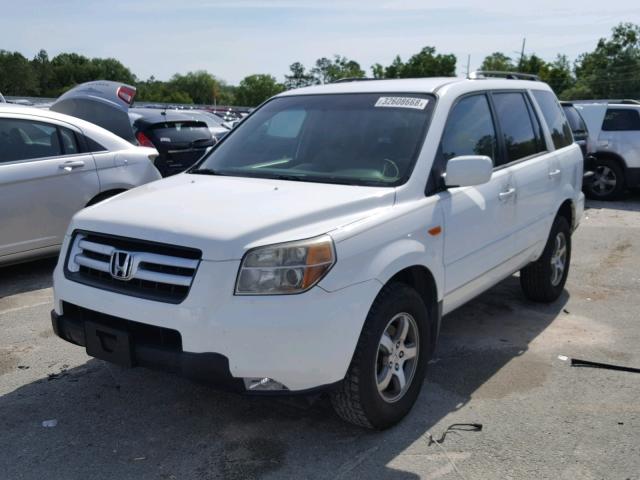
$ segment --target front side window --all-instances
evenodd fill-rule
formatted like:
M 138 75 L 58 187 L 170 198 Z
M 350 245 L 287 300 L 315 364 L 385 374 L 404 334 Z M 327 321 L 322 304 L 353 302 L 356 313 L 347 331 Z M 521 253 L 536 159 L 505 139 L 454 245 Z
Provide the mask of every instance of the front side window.
M 558 149 L 572 144 L 573 140 L 571 128 L 561 107 L 555 96 L 552 92 L 539 90 L 534 90 L 532 93 L 540 109 L 549 129 L 555 148 Z
M 603 122 L 602 131 L 635 131 L 640 130 L 640 116 L 638 111 L 630 109 L 622 109 L 608 108 Z
M 522 93 L 516 92 L 509 92 L 507 93 L 493 93 L 493 101 L 495 106 L 497 118 L 501 128 L 506 152 L 506 156 L 503 163 L 509 163 L 535 154 L 544 150 L 539 137 L 536 133 L 525 98 Z
M 424 138 L 427 124 L 433 109 L 434 97 L 422 94 L 401 94 L 360 93 L 356 94 L 333 94 L 281 97 L 268 102 L 231 132 L 192 173 L 213 173 L 226 175 L 373 186 L 395 186 L 405 182 L 410 175 Z
M 20 119 L 6 118 L 0 118 L 0 163 L 57 156 L 62 155 L 62 150 L 58 133 L 57 127 L 53 125 L 34 121 Z
M 441 150 L 445 160 L 462 155 L 485 155 L 495 161 L 497 157 L 497 143 L 496 134 L 487 98 L 484 94 L 464 97 L 454 106 L 448 118 L 441 143 Z

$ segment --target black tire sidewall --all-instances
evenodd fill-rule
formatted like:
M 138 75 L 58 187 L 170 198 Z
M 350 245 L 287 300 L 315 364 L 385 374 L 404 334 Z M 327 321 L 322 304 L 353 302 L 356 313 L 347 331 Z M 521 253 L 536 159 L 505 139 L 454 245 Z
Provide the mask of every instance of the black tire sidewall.
M 381 301 L 375 304 L 367 319 L 369 332 L 365 341 L 362 345 L 360 372 L 360 397 L 363 410 L 374 428 L 382 429 L 390 427 L 399 421 L 410 411 L 418 396 L 425 378 L 427 364 L 431 353 L 431 322 L 426 306 L 418 293 L 409 286 L 399 284 L 393 285 Z M 389 321 L 397 314 L 403 312 L 409 313 L 415 319 L 420 337 L 418 364 L 409 388 L 402 398 L 392 403 L 384 401 L 377 390 L 376 375 L 376 363 L 379 341 Z
M 555 298 L 559 297 L 564 289 L 570 268 L 571 254 L 571 232 L 567 219 L 559 215 L 554 221 L 549 238 L 541 259 L 547 267 L 545 271 L 548 284 L 548 288 Z M 565 267 L 562 278 L 558 285 L 553 286 L 551 282 L 551 259 L 555 246 L 555 241 L 556 237 L 560 232 L 564 233 L 565 237 L 567 253 Z
M 585 192 L 591 199 L 602 200 L 614 199 L 620 196 L 625 187 L 624 171 L 617 162 L 608 159 L 596 158 L 593 163 L 593 171 L 595 172 L 598 167 L 606 167 L 612 169 L 616 177 L 616 186 L 611 192 L 603 195 L 598 193 L 593 190 L 592 186 L 594 178 L 592 177 L 586 185 Z

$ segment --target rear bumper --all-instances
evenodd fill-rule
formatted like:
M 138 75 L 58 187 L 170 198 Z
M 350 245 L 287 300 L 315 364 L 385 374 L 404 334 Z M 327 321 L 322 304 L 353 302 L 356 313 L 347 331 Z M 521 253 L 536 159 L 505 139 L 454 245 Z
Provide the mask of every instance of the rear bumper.
M 634 188 L 640 186 L 640 167 L 628 167 L 626 170 L 626 183 L 627 187 Z

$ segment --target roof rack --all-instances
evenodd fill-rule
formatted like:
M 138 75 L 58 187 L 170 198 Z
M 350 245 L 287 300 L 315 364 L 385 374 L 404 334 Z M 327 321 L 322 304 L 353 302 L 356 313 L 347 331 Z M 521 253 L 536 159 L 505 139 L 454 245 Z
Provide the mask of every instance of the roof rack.
M 471 79 L 501 78 L 510 79 L 523 80 L 527 80 L 540 81 L 539 76 L 532 74 L 516 72 L 502 71 L 495 71 L 480 70 L 469 73 L 468 78 Z
M 640 101 L 633 99 L 586 99 L 582 100 L 573 100 L 572 103 L 600 103 L 621 104 L 640 105 Z
M 346 78 L 341 78 L 334 81 L 330 83 L 345 83 L 350 82 L 369 81 L 376 80 L 375 78 L 363 77 L 344 77 Z

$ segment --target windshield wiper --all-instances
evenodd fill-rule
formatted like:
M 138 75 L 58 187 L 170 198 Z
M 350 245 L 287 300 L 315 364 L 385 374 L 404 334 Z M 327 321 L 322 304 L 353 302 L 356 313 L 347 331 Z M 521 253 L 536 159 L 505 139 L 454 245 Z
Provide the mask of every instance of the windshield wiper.
M 278 174 L 280 175 L 275 175 L 272 177 L 268 177 L 271 178 L 280 180 L 297 181 L 313 181 L 305 177 L 304 175 L 294 175 Z
M 194 174 L 209 175 L 217 175 L 222 176 L 226 175 L 216 170 L 207 168 L 202 168 L 200 169 L 194 169 L 187 172 L 188 173 Z

